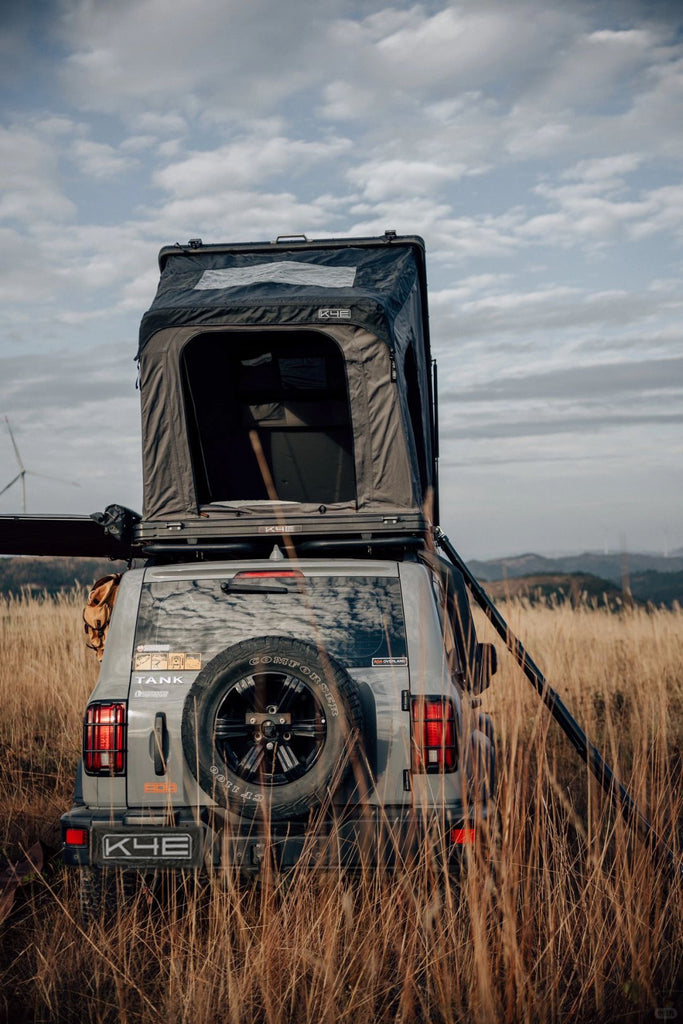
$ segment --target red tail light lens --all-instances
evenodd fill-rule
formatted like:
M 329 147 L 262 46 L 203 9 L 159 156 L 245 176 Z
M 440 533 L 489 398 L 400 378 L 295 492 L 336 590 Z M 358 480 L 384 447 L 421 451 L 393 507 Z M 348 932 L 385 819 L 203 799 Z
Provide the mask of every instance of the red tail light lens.
M 83 760 L 86 773 L 93 775 L 121 775 L 125 773 L 126 735 L 126 704 L 122 702 L 118 703 L 101 702 L 88 705 L 86 712 L 83 737 Z
M 67 828 L 65 834 L 65 842 L 67 845 L 83 847 L 88 845 L 88 829 L 71 828 Z
M 448 773 L 456 770 L 458 753 L 454 706 L 450 699 L 439 696 L 412 697 L 411 705 L 413 748 L 413 771 L 423 773 Z
M 474 843 L 475 839 L 475 829 L 471 828 L 460 828 L 454 827 L 450 829 L 449 836 L 451 844 L 456 845 L 464 845 Z

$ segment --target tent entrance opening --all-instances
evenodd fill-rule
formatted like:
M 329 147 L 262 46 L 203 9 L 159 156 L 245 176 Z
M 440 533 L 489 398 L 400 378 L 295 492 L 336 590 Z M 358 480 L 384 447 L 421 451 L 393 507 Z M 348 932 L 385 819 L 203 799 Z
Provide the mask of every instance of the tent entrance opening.
M 344 358 L 336 343 L 319 331 L 248 331 L 203 332 L 186 343 L 182 354 L 184 392 L 192 460 L 199 505 L 215 502 L 270 500 L 328 504 L 356 500 L 353 440 Z

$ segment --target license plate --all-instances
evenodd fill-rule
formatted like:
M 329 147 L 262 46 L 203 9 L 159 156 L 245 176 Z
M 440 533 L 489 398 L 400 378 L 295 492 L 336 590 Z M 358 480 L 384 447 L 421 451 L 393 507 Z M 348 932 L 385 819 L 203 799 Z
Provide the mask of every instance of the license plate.
M 93 828 L 93 843 L 92 858 L 95 863 L 112 866 L 186 868 L 198 867 L 201 862 L 202 848 L 202 831 L 197 825 L 179 828 L 109 827 L 98 826 Z

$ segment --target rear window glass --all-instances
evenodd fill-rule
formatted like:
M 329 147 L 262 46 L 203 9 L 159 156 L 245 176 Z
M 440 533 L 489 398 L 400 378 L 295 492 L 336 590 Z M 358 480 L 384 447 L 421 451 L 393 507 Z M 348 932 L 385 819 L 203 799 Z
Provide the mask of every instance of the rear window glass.
M 201 580 L 146 583 L 143 587 L 136 636 L 135 667 L 141 667 L 146 657 L 150 661 L 149 668 L 172 669 L 172 654 L 179 669 L 183 658 L 194 668 L 202 666 L 227 647 L 244 640 L 260 636 L 284 636 L 309 642 L 324 649 L 345 666 L 358 667 L 382 664 L 382 659 L 403 660 L 406 655 L 405 629 L 399 579 L 384 577 L 346 577 L 334 576 L 287 580 L 267 580 L 262 583 L 286 587 L 283 593 L 260 593 L 258 581 L 244 580 L 254 587 L 254 593 L 226 593 L 221 588 L 222 580 Z

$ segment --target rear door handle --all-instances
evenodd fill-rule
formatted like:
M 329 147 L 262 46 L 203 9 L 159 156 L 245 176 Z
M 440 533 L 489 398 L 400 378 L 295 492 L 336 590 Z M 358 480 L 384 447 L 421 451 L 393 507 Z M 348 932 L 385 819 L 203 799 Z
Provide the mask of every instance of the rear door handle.
M 159 712 L 155 715 L 153 736 L 154 738 L 154 771 L 157 776 L 166 775 L 166 760 L 168 752 L 168 736 L 165 713 Z

